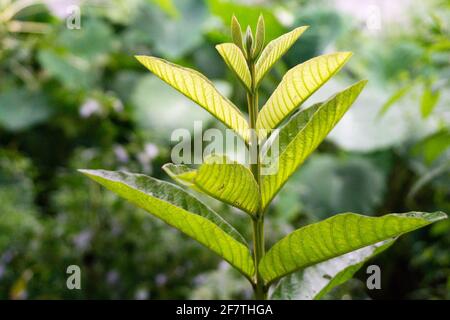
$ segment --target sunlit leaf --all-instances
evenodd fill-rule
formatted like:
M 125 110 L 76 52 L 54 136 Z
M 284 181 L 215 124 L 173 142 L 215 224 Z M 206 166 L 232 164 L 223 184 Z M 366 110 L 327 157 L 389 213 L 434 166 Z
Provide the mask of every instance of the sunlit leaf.
M 255 45 L 253 55 L 253 57 L 257 57 L 261 52 L 264 46 L 265 38 L 265 24 L 264 19 L 262 15 L 260 15 L 257 25 L 255 37 Z
M 297 272 L 291 274 L 280 280 L 272 296 L 273 299 L 295 300 L 309 300 L 322 298 L 327 292 L 351 279 L 358 270 L 370 259 L 379 254 L 388 248 L 394 243 L 395 239 L 391 239 L 353 251 L 338 257 L 311 266 Z
M 271 40 L 279 36 L 285 32 L 285 28 L 280 23 L 278 19 L 275 15 L 273 9 L 265 5 L 249 4 L 245 4 L 227 0 L 206 0 L 210 13 L 215 16 L 220 18 L 224 24 L 228 25 L 231 16 L 236 16 L 243 27 L 248 25 L 255 27 L 261 13 L 264 17 L 265 23 L 268 27 L 266 31 L 266 39 Z
M 233 41 L 236 46 L 242 50 L 243 54 L 245 53 L 245 52 L 242 35 L 242 29 L 236 17 L 233 14 L 231 25 L 231 32 Z
M 260 83 L 263 78 L 271 68 L 286 52 L 295 42 L 300 36 L 308 27 L 304 26 L 294 29 L 294 30 L 279 37 L 269 42 L 261 54 L 256 64 L 256 86 Z
M 447 217 L 443 212 L 426 213 L 420 212 L 411 212 L 403 214 L 390 214 L 380 217 L 368 217 L 352 213 L 343 213 L 317 223 L 311 224 L 297 230 L 282 239 L 273 246 L 262 259 L 259 265 L 259 272 L 268 284 L 293 272 L 342 255 L 353 251 L 409 232 L 443 219 Z
M 347 52 L 338 52 L 317 57 L 309 60 L 295 67 L 287 72 L 280 83 L 266 103 L 262 108 L 257 119 L 257 129 L 271 130 L 275 128 L 303 102 L 311 95 L 331 78 L 346 62 L 351 57 L 351 53 Z M 266 132 L 262 130 L 258 132 Z
M 248 123 L 242 114 L 232 102 L 219 93 L 212 83 L 204 76 L 195 70 L 176 65 L 159 58 L 148 56 L 137 56 L 138 61 L 140 62 L 157 76 L 167 83 L 198 104 L 230 128 L 234 130 L 246 141 L 248 136 Z
M 251 77 L 245 57 L 243 53 L 239 47 L 232 43 L 226 43 L 215 46 L 218 51 L 230 69 L 234 71 L 239 78 L 246 87 L 246 88 L 250 90 L 252 85 Z
M 217 214 L 193 196 L 176 186 L 144 175 L 100 170 L 80 170 L 85 175 L 127 200 L 181 231 L 190 237 L 196 240 L 223 258 L 249 278 L 251 277 L 254 271 L 254 265 L 249 251 L 242 236 L 230 225 Z
M 261 184 L 262 206 L 264 208 L 269 204 L 271 200 L 288 179 L 303 162 L 318 146 L 347 111 L 356 99 L 368 81 L 360 81 L 332 97 L 324 103 L 315 105 L 294 115 L 287 124 L 280 129 L 278 141 L 279 157 L 277 161 L 271 165 L 273 174 L 261 176 Z M 268 160 L 263 163 L 269 163 Z
M 259 192 L 257 184 L 250 170 L 246 167 L 236 162 L 234 162 L 222 156 L 213 156 L 207 158 L 197 171 L 182 165 L 167 164 L 163 167 L 168 174 L 176 180 L 184 184 L 240 209 L 250 214 L 255 214 L 259 207 Z

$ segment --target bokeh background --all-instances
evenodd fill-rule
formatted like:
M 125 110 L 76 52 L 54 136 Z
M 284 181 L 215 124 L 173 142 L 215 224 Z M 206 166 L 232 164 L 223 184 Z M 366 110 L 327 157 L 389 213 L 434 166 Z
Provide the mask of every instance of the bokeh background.
M 369 79 L 369 84 L 357 102 L 328 138 L 283 189 L 269 212 L 266 225 L 268 244 L 302 225 L 346 210 L 375 216 L 391 212 L 450 210 L 450 28 L 450 2 L 442 0 L 334 0 L 265 1 L 197 0 L 0 0 L 0 299 L 101 299 L 250 298 L 251 290 L 247 282 L 209 251 L 80 175 L 76 168 L 125 169 L 167 179 L 160 167 L 170 160 L 170 134 L 175 127 L 193 129 L 193 120 L 201 120 L 211 127 L 219 126 L 209 115 L 149 73 L 132 56 L 136 54 L 154 55 L 200 70 L 240 107 L 245 107 L 245 93 L 214 49 L 215 44 L 230 41 L 229 20 L 235 13 L 243 26 L 255 24 L 261 11 L 266 19 L 268 41 L 301 24 L 311 26 L 262 83 L 261 102 L 265 100 L 289 68 L 316 55 L 337 50 L 350 50 L 355 54 L 345 68 L 305 104 L 321 100 L 358 79 Z M 352 299 L 450 299 L 450 223 L 444 221 L 404 237 L 374 261 L 382 269 L 382 290 L 368 291 L 365 287 L 365 268 L 354 279 L 330 293 L 327 298 Z M 244 214 L 208 199 L 204 199 L 244 234 L 250 236 L 250 227 Z M 66 285 L 66 268 L 74 263 L 82 269 L 82 290 L 67 290 Z M 70 15 L 77 12 L 80 7 L 81 29 L 70 29 Z

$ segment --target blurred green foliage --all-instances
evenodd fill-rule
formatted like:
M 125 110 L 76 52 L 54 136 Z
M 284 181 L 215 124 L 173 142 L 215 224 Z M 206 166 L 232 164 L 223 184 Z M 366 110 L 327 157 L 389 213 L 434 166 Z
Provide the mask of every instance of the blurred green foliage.
M 0 0 L 0 298 L 137 298 L 248 298 L 250 292 L 231 269 L 195 243 L 81 177 L 75 170 L 81 168 L 125 169 L 165 178 L 160 167 L 170 159 L 170 133 L 179 126 L 191 129 L 194 119 L 216 125 L 206 113 L 144 70 L 132 57 L 136 54 L 156 55 L 199 70 L 209 77 L 239 106 L 245 105 L 245 94 L 213 48 L 215 44 L 230 40 L 228 26 L 232 13 L 236 14 L 243 25 L 255 26 L 259 13 L 263 11 L 270 40 L 295 26 L 306 25 L 312 26 L 263 82 L 261 101 L 266 99 L 284 72 L 298 63 L 334 48 L 354 51 L 354 57 L 342 73 L 311 99 L 323 100 L 334 86 L 341 88 L 353 79 L 368 78 L 370 84 L 363 96 L 319 150 L 285 187 L 268 214 L 267 231 L 270 243 L 297 226 L 346 210 L 370 214 L 413 210 L 450 212 L 450 123 L 448 106 L 450 101 L 450 7 L 447 1 L 402 1 L 401 15 L 408 21 L 382 19 L 380 29 L 368 27 L 365 1 L 355 1 L 354 12 L 349 12 L 341 1 L 316 1 L 144 0 L 118 0 L 95 3 L 88 1 L 61 1 L 61 5 L 33 5 L 14 12 L 14 5 L 22 1 Z M 402 239 L 374 262 L 382 266 L 383 291 L 366 291 L 364 269 L 352 281 L 332 292 L 327 298 L 450 298 L 450 223 L 444 222 Z M 82 268 L 82 290 L 66 290 L 66 268 L 73 263 Z M 68 4 L 81 5 L 81 29 L 68 29 L 65 22 Z M 242 214 L 233 209 L 218 207 L 233 224 L 245 234 L 249 231 Z M 213 208 L 224 205 L 207 199 Z

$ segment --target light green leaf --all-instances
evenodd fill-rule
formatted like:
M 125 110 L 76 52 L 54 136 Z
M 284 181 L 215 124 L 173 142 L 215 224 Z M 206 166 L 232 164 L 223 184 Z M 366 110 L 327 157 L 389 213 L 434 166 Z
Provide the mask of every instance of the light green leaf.
M 253 54 L 253 58 L 257 58 L 264 46 L 265 36 L 265 24 L 264 19 L 262 14 L 261 14 L 258 20 L 255 37 L 255 46 Z
M 240 25 L 245 26 L 249 25 L 253 27 L 255 26 L 258 19 L 261 14 L 264 16 L 265 24 L 271 27 L 266 29 L 266 39 L 272 40 L 285 32 L 285 28 L 280 24 L 279 20 L 274 13 L 273 7 L 262 4 L 258 5 L 254 3 L 250 4 L 243 4 L 236 1 L 224 0 L 208 0 L 204 1 L 201 1 L 207 4 L 210 14 L 220 19 L 224 24 L 228 24 L 231 16 L 233 15 L 239 19 Z
M 226 260 L 250 279 L 254 272 L 254 265 L 249 251 L 242 236 L 230 225 L 211 209 L 206 206 L 196 198 L 177 186 L 144 175 L 100 170 L 80 170 L 85 175 L 139 207 L 144 209 L 153 215 L 181 231 L 190 237 L 196 240 Z
M 275 174 L 265 175 L 261 176 L 261 185 L 262 207 L 265 208 L 288 179 L 304 161 L 318 146 L 342 117 L 356 99 L 368 81 L 360 81 L 332 97 L 324 103 L 315 105 L 294 115 L 286 125 L 280 129 L 279 133 L 278 142 L 279 158 L 268 171 Z M 263 159 L 263 163 L 269 163 L 271 162 Z M 262 149 L 270 149 L 264 145 Z
M 187 186 L 197 191 L 202 192 L 199 188 L 196 187 L 194 180 L 197 174 L 197 170 L 191 168 L 185 165 L 181 164 L 177 165 L 172 163 L 166 163 L 162 168 L 171 178 L 180 184 Z
M 295 67 L 287 72 L 280 83 L 266 103 L 262 108 L 257 120 L 256 128 L 261 132 L 269 131 L 275 128 L 303 102 L 333 76 L 348 60 L 351 56 L 351 52 L 340 52 L 336 53 L 324 55 L 309 60 Z
M 412 85 L 406 85 L 400 89 L 395 92 L 383 105 L 380 109 L 378 116 L 379 117 L 383 116 L 391 107 L 393 105 L 398 101 L 411 89 L 412 89 Z
M 240 25 L 236 17 L 233 14 L 231 25 L 231 29 L 232 39 L 234 43 L 235 44 L 241 49 L 244 54 L 245 51 L 244 45 L 243 43 L 242 30 Z
M 419 212 L 410 212 L 403 214 L 390 214 L 380 217 L 368 217 L 352 213 L 339 214 L 320 222 L 308 225 L 293 232 L 275 244 L 262 259 L 259 265 L 259 272 L 268 284 L 293 272 L 342 255 L 353 251 L 403 234 L 417 229 L 446 218 L 446 214 L 442 212 L 427 213 Z
M 433 91 L 431 87 L 430 86 L 426 86 L 422 95 L 421 100 L 421 107 L 420 105 L 421 114 L 424 119 L 428 118 L 433 111 L 435 107 L 436 106 L 440 96 L 440 91 Z
M 211 156 L 205 160 L 205 163 L 200 166 L 198 170 L 194 170 L 182 165 L 166 164 L 163 168 L 169 175 L 179 182 L 238 208 L 252 215 L 256 213 L 259 207 L 259 192 L 257 184 L 250 170 L 246 167 L 223 156 Z
M 239 47 L 232 43 L 225 43 L 216 46 L 216 48 L 226 63 L 229 67 L 229 68 L 233 70 L 248 90 L 251 90 L 252 83 L 251 81 L 251 77 L 245 57 L 243 53 Z
M 275 39 L 268 43 L 268 44 L 262 52 L 256 64 L 256 85 L 260 85 L 259 84 L 263 78 L 275 63 L 284 55 L 300 36 L 308 27 L 304 26 L 298 28 Z
M 173 18 L 177 18 L 180 16 L 180 12 L 179 11 L 175 5 L 172 0 L 153 0 L 163 11 L 171 17 Z
M 246 141 L 248 141 L 248 130 L 249 126 L 247 121 L 237 107 L 230 101 L 220 93 L 208 79 L 197 71 L 179 66 L 159 58 L 148 56 L 136 56 L 137 60 L 157 76 L 171 86 L 198 104 L 230 128 L 234 130 Z
M 272 295 L 272 299 L 295 300 L 305 300 L 320 299 L 327 293 L 334 288 L 344 283 L 348 280 L 370 259 L 379 254 L 388 248 L 394 243 L 395 239 L 391 239 L 353 251 L 343 255 L 317 264 L 291 274 L 280 280 Z

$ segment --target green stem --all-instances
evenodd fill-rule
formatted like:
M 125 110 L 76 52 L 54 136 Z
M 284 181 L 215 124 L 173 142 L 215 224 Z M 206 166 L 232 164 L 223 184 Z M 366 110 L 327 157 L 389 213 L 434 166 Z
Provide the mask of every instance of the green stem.
M 255 66 L 253 61 L 248 61 L 252 79 L 252 90 L 248 93 L 247 97 L 250 122 L 251 135 L 250 140 L 250 152 L 251 170 L 259 187 L 260 184 L 260 164 L 258 140 L 256 132 L 256 121 L 258 114 L 258 93 L 254 84 L 255 76 Z M 254 299 L 263 300 L 267 299 L 267 291 L 265 287 L 263 278 L 260 275 L 257 267 L 265 252 L 264 229 L 264 214 L 260 209 L 252 220 L 253 228 L 253 256 L 256 270 L 256 274 L 254 288 Z
M 253 243 L 254 247 L 253 252 L 254 256 L 255 266 L 259 266 L 258 265 L 261 259 L 265 255 L 264 234 L 264 218 L 265 217 L 261 216 L 257 219 L 253 219 Z M 264 281 L 260 275 L 258 271 L 256 273 L 256 282 L 254 288 L 254 293 L 255 299 L 260 300 L 267 300 L 267 291 L 264 285 Z

